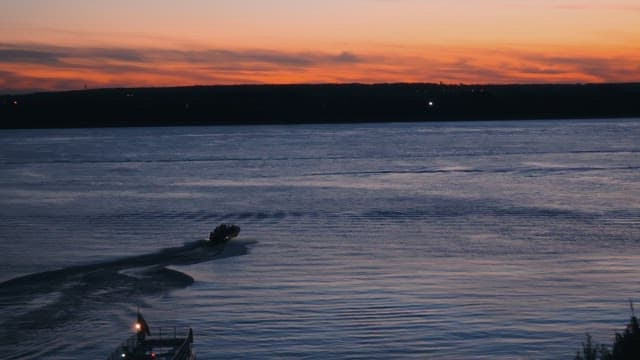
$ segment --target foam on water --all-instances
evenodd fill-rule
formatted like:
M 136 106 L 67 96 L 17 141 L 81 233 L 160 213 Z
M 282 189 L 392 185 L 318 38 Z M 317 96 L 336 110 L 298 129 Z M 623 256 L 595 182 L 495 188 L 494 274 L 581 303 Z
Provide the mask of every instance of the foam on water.
M 0 283 L 0 304 L 7 313 L 3 318 L 3 327 L 0 333 L 0 345 L 8 347 L 9 357 L 18 359 L 28 357 L 51 356 L 51 348 L 42 353 L 30 353 L 33 349 L 23 348 L 23 340 L 32 346 L 33 336 L 47 330 L 56 330 L 71 327 L 80 322 L 87 322 L 86 316 L 97 309 L 109 309 L 143 303 L 146 298 L 155 294 L 166 294 L 170 291 L 190 286 L 195 280 L 190 276 L 170 267 L 210 261 L 248 254 L 248 247 L 252 242 L 236 241 L 223 245 L 209 245 L 207 241 L 202 240 L 144 255 L 134 256 L 106 262 L 69 267 L 58 270 L 42 272 L 19 277 Z M 44 338 L 47 347 L 65 343 L 59 339 L 54 340 L 47 336 L 37 335 Z M 77 344 L 71 342 L 67 344 L 73 352 Z M 88 322 L 87 326 L 93 329 L 93 324 Z

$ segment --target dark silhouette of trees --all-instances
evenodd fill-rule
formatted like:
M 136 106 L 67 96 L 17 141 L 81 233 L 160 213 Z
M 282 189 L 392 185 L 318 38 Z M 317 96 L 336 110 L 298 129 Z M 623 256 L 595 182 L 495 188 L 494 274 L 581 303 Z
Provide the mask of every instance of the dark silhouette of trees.
M 252 85 L 157 88 L 97 89 L 15 95 L 0 95 L 0 128 L 151 126 L 209 125 L 226 124 L 269 124 L 387 122 L 468 120 L 500 120 L 580 118 L 640 117 L 640 83 L 618 84 L 497 85 L 457 85 L 404 83 L 399 84 Z
M 638 320 L 632 309 L 632 316 L 623 333 L 616 333 L 614 342 L 611 349 L 604 345 L 593 344 L 590 334 L 586 335 L 587 339 L 582 345 L 582 352 L 578 351 L 575 358 L 577 360 L 636 360 L 640 359 L 640 328 Z

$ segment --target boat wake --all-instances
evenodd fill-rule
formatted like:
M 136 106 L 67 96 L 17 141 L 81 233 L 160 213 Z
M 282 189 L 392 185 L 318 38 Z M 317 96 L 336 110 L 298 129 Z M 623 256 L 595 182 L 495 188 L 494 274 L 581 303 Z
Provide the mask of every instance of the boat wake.
M 184 244 L 180 247 L 167 248 L 154 253 L 124 258 L 100 263 L 75 266 L 23 276 L 0 283 L 0 306 L 7 311 L 9 318 L 3 317 L 3 329 L 50 329 L 74 320 L 84 312 L 120 303 L 128 304 L 143 301 L 142 297 L 187 287 L 194 282 L 193 277 L 169 267 L 195 264 L 214 260 L 247 254 L 250 246 L 253 242 L 245 240 L 235 240 L 227 243 L 213 244 L 209 241 L 201 240 Z M 10 331 L 0 331 L 0 338 L 10 341 Z

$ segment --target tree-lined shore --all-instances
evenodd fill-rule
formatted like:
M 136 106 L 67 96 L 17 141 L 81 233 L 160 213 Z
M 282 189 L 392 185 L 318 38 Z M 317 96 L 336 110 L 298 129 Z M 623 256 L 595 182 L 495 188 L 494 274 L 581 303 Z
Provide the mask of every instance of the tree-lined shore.
M 286 124 L 321 123 L 500 120 L 629 117 L 640 117 L 640 83 L 621 84 L 490 85 L 398 84 L 250 85 L 226 86 L 194 86 L 190 87 L 89 89 L 63 92 L 49 92 L 0 96 L 0 128 L 40 128 L 209 125 L 232 124 Z

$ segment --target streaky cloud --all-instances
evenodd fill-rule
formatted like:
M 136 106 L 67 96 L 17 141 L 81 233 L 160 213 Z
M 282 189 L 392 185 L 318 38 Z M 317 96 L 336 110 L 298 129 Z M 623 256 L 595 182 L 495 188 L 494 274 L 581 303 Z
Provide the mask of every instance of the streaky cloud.
M 0 62 L 24 62 L 48 65 L 63 65 L 72 61 L 68 59 L 99 59 L 112 60 L 133 63 L 144 63 L 163 60 L 180 61 L 197 64 L 238 62 L 243 63 L 260 63 L 287 66 L 305 67 L 320 64 L 341 63 L 346 64 L 363 62 L 367 60 L 351 52 L 343 51 L 337 54 L 318 52 L 291 52 L 274 50 L 256 49 L 236 50 L 222 49 L 185 50 L 154 48 L 93 47 L 67 47 L 39 44 L 6 44 L 0 43 Z
M 135 49 L 112 47 L 89 47 L 83 48 L 58 46 L 41 44 L 14 44 L 0 43 L 0 62 L 7 62 L 11 63 L 18 62 L 58 66 L 62 66 L 69 62 L 68 58 L 103 59 L 130 62 L 140 62 L 145 61 L 144 52 Z
M 345 51 L 336 55 L 324 53 L 319 53 L 305 52 L 301 53 L 271 50 L 254 49 L 244 50 L 215 49 L 183 51 L 177 50 L 159 50 L 149 49 L 146 54 L 157 59 L 167 58 L 183 60 L 192 63 L 246 63 L 269 64 L 284 66 L 305 67 L 328 63 L 358 63 L 365 60 L 356 55 Z
M 426 46 L 408 54 L 383 48 L 362 52 L 341 51 L 329 52 L 302 52 L 268 49 L 230 49 L 220 48 L 190 49 L 108 46 L 77 47 L 30 43 L 0 43 L 0 63 L 3 72 L 0 81 L 0 92 L 25 92 L 22 90 L 66 90 L 82 88 L 86 84 L 91 87 L 165 86 L 190 85 L 237 84 L 357 82 L 365 83 L 386 82 L 501 83 L 582 82 L 619 82 L 640 81 L 638 58 L 633 50 L 612 54 L 583 53 L 555 48 L 532 49 L 512 47 L 476 48 L 449 46 Z
M 60 58 L 63 54 L 58 52 L 46 49 L 15 48 L 0 45 L 0 63 L 4 63 L 8 62 L 13 63 L 23 63 L 49 65 L 61 65 Z

